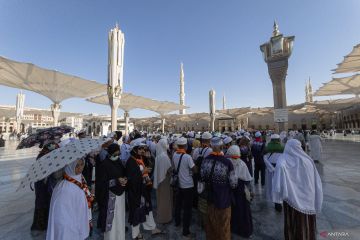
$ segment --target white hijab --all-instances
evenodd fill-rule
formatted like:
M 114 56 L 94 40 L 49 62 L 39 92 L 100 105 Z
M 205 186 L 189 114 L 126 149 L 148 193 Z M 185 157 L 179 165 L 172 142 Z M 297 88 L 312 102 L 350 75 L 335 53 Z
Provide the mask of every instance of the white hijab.
M 166 139 L 161 139 L 156 145 L 156 156 L 155 160 L 154 179 L 153 186 L 156 190 L 158 186 L 166 177 L 166 175 L 168 170 L 171 166 L 170 158 L 168 156 L 167 151 L 168 147 L 168 143 Z
M 84 191 L 75 184 L 63 179 L 54 189 L 51 199 L 47 233 L 46 238 L 47 240 L 78 239 L 86 239 L 89 234 L 89 223 L 90 215 L 86 197 Z M 64 168 L 67 175 L 81 182 L 81 174 L 75 175 L 75 168 L 77 164 L 77 160 Z
M 315 214 L 321 211 L 323 196 L 322 185 L 320 177 L 313 161 L 302 149 L 299 141 L 295 139 L 290 139 L 285 146 L 284 152 L 278 161 L 275 170 L 273 181 L 273 202 L 281 203 L 284 200 L 292 207 L 305 214 Z
M 233 164 L 236 177 L 244 181 L 250 181 L 253 179 L 252 178 L 246 165 L 240 158 L 240 150 L 239 146 L 235 145 L 233 145 L 229 147 L 226 153 L 226 155 L 230 156 L 232 157 L 228 159 L 231 160 Z M 236 157 L 238 158 L 233 158 Z

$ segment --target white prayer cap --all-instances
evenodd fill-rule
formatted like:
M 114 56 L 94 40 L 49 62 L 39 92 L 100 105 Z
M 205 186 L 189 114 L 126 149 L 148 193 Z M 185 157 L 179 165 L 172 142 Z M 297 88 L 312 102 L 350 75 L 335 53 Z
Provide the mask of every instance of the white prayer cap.
M 222 146 L 223 144 L 223 142 L 221 138 L 219 137 L 213 137 L 211 140 L 210 144 L 212 145 L 210 146 Z
M 201 137 L 201 135 L 200 134 L 196 134 L 195 137 L 196 139 L 200 139 Z
M 228 144 L 232 142 L 233 139 L 231 137 L 227 137 L 223 140 L 224 144 Z
M 142 146 L 147 146 L 145 142 L 147 140 L 144 138 L 139 138 L 132 140 L 130 143 L 130 149 L 134 149 L 132 148 Z
M 245 132 L 242 128 L 239 132 L 240 134 L 244 134 Z
M 187 143 L 187 139 L 183 137 L 181 137 L 177 139 L 176 144 L 177 145 L 186 145 Z
M 194 138 L 194 133 L 193 132 L 189 132 L 188 135 L 189 138 Z
M 255 134 L 255 137 L 261 137 L 262 133 L 261 135 L 261 132 L 257 131 Z
M 207 132 L 204 132 L 202 135 L 202 139 L 208 140 L 212 138 L 212 137 L 211 133 Z
M 280 135 L 276 134 L 272 134 L 271 137 L 271 139 L 280 139 Z
M 239 146 L 235 145 L 233 145 L 229 147 L 226 153 L 226 155 L 233 156 L 238 156 L 240 158 L 241 155 Z
M 243 135 L 247 137 L 251 136 L 250 135 L 250 133 L 248 132 L 244 132 L 244 134 Z

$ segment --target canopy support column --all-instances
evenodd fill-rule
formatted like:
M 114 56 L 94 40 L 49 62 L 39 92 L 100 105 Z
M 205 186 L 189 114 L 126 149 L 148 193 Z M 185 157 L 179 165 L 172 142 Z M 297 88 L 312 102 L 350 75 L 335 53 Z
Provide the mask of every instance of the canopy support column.
M 51 109 L 53 118 L 54 126 L 58 126 L 58 124 L 59 126 L 58 121 L 60 114 L 61 105 L 59 103 L 55 103 L 51 105 Z
M 113 132 L 117 130 L 117 111 L 120 104 L 120 96 L 118 97 L 109 95 L 109 101 L 111 109 L 111 131 Z
M 165 117 L 162 117 L 162 133 L 165 133 Z
M 210 116 L 210 131 L 213 132 L 215 131 L 215 114 L 211 113 Z

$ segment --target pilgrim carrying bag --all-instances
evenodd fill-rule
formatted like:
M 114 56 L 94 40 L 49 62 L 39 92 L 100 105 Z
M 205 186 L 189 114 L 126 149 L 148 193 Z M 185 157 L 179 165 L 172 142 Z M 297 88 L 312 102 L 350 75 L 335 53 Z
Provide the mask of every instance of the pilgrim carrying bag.
M 199 195 L 198 204 L 198 208 L 201 213 L 206 214 L 207 212 L 207 205 L 208 201 L 212 201 L 213 197 L 212 182 L 212 178 L 214 171 L 215 166 L 216 164 L 216 160 L 213 160 L 213 164 L 211 170 L 208 181 L 205 183 L 203 184 L 205 185 L 204 189 Z
M 172 188 L 173 188 L 175 192 L 176 191 L 178 190 L 180 186 L 179 183 L 179 171 L 182 158 L 184 154 L 185 153 L 181 154 L 178 164 L 177 168 L 173 170 L 170 184 Z
M 200 194 L 204 191 L 205 185 L 205 183 L 200 181 L 200 174 L 201 164 L 204 158 L 203 155 L 203 153 L 207 151 L 208 148 L 203 148 L 200 152 L 200 154 L 198 158 L 196 159 L 195 164 L 198 167 L 196 168 L 200 171 L 198 173 L 194 174 L 193 175 L 194 186 L 196 187 L 198 195 L 199 194 Z

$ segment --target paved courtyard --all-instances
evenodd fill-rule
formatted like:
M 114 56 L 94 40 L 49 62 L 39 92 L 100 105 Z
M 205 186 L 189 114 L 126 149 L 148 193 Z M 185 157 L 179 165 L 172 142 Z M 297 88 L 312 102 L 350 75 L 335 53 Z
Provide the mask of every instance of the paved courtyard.
M 360 239 L 360 142 L 358 137 L 341 139 L 341 136 L 337 136 L 338 140 L 327 138 L 323 144 L 324 148 L 323 159 L 317 166 L 323 182 L 324 200 L 322 213 L 317 218 L 318 233 L 324 232 L 328 232 L 329 236 L 332 234 L 344 234 L 350 236 L 334 238 L 330 237 L 324 238 L 318 235 L 318 239 Z M 44 239 L 44 233 L 37 236 L 32 236 L 30 230 L 34 208 L 34 193 L 29 190 L 24 192 L 15 192 L 21 178 L 26 172 L 32 162 L 39 149 L 36 148 L 14 151 L 16 144 L 10 142 L 6 148 L 0 148 L 0 239 L 25 239 Z M 274 240 L 283 239 L 283 215 L 274 211 L 272 203 L 269 203 L 264 200 L 264 191 L 260 186 L 256 186 L 255 191 L 256 195 L 251 207 L 252 208 L 254 227 L 254 233 L 251 239 L 268 240 Z M 152 239 L 181 239 L 181 231 L 177 229 L 171 224 L 158 227 L 166 229 L 167 234 Z M 196 227 L 196 214 L 193 214 L 192 230 L 196 235 L 196 239 L 205 239 L 205 234 L 200 229 Z M 101 239 L 101 235 L 96 231 L 91 239 Z M 147 240 L 152 238 L 147 232 L 145 236 Z M 126 239 L 131 239 L 129 232 Z M 233 239 L 242 239 L 234 236 Z

